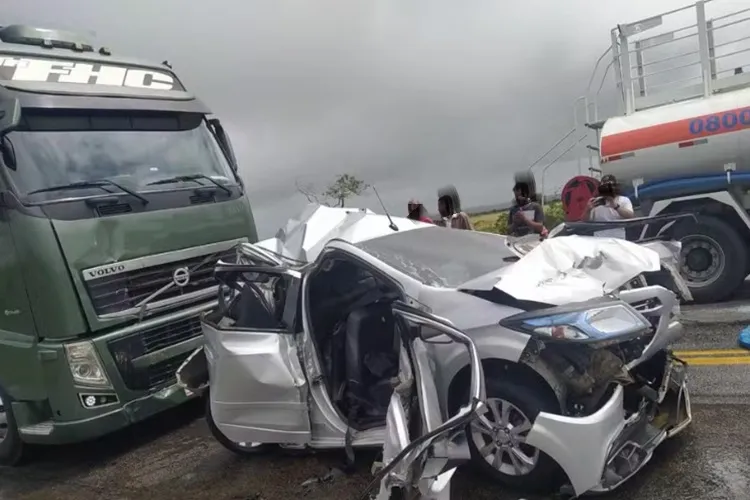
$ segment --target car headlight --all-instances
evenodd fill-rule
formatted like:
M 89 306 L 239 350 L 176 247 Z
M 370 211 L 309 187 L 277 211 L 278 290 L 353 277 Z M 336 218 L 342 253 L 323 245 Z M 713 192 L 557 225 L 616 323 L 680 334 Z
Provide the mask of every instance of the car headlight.
M 636 337 L 651 328 L 650 323 L 634 309 L 625 303 L 619 302 L 613 304 L 590 306 L 583 306 L 573 310 L 569 307 L 559 308 L 564 310 L 557 313 L 555 309 L 518 314 L 501 321 L 501 325 L 517 330 L 523 331 L 530 334 L 555 339 L 590 343 L 612 341 L 622 341 L 626 337 Z
M 87 341 L 65 344 L 65 350 L 66 356 L 75 384 L 85 386 L 103 388 L 107 388 L 112 387 L 110 383 L 94 346 L 91 342 Z

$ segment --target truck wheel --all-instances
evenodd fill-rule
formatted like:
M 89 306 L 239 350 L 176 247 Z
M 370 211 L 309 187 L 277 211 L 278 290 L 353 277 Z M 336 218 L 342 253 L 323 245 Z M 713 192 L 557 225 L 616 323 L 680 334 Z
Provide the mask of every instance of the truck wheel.
M 228 439 L 221 431 L 215 423 L 212 417 L 210 405 L 210 394 L 208 390 L 205 395 L 205 404 L 206 402 L 205 416 L 207 424 L 211 433 L 214 437 L 223 447 L 236 454 L 244 457 L 252 455 L 256 455 L 264 452 L 268 449 L 268 445 L 261 443 L 236 443 Z
M 681 241 L 680 271 L 687 282 L 695 302 L 717 302 L 729 298 L 744 281 L 745 275 L 741 270 L 746 270 L 747 261 L 744 242 L 731 226 L 722 220 L 712 216 L 698 215 L 697 222 L 688 222 L 675 228 L 675 237 Z
M 560 413 L 559 403 L 542 390 L 535 390 L 534 385 L 487 377 L 486 381 L 487 411 L 480 419 L 472 424 L 469 430 L 468 442 L 473 461 L 480 470 L 492 479 L 516 489 L 532 492 L 547 493 L 555 491 L 563 484 L 565 477 L 558 465 L 553 459 L 538 449 L 525 444 L 525 439 L 539 412 Z
M 22 441 L 12 412 L 11 401 L 10 397 L 0 387 L 0 466 L 14 466 L 20 463 L 24 454 L 24 445 Z

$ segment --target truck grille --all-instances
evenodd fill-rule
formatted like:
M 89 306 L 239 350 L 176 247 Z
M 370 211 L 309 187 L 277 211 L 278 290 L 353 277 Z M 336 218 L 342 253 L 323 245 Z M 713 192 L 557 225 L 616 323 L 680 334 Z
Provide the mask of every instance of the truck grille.
M 171 385 L 176 383 L 176 373 L 180 366 L 189 356 L 192 352 L 187 352 L 155 364 L 147 368 L 148 389 L 154 389 Z
M 142 301 L 168 284 L 173 282 L 173 274 L 176 269 L 186 267 L 191 270 L 188 284 L 184 286 L 171 286 L 151 302 L 156 305 L 164 301 L 204 290 L 217 284 L 212 274 L 216 263 L 219 259 L 234 261 L 236 252 L 233 248 L 225 251 L 134 270 L 115 275 L 99 277 L 85 282 L 94 309 L 99 316 L 118 313 L 135 308 Z M 203 262 L 209 257 L 209 261 Z
M 138 391 L 153 390 L 167 386 L 175 382 L 175 372 L 190 353 L 190 351 L 145 367 L 136 368 L 133 364 L 133 360 L 143 356 L 201 335 L 201 326 L 200 317 L 193 316 L 138 332 L 109 342 L 108 347 L 115 363 L 125 384 L 129 389 Z

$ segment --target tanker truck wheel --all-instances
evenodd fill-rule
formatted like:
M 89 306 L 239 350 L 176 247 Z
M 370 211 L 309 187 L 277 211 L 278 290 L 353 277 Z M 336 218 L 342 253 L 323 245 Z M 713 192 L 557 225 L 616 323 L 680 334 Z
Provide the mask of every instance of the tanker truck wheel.
M 747 260 L 743 241 L 737 233 L 730 225 L 715 217 L 698 214 L 697 220 L 684 223 L 675 229 L 675 235 L 682 243 L 680 270 L 689 287 L 695 302 L 702 303 L 722 301 L 730 297 L 743 283 L 745 276 L 740 270 L 746 269 Z

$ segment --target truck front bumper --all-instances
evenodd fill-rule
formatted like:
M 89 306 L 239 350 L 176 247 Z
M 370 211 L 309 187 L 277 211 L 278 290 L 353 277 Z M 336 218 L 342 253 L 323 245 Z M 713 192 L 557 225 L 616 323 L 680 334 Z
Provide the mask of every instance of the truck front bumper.
M 98 414 L 88 418 L 70 421 L 48 420 L 34 424 L 21 426 L 19 432 L 24 442 L 34 444 L 66 444 L 93 439 L 111 433 L 148 418 L 191 399 L 178 385 L 174 384 L 159 391 L 133 400 L 118 406 L 107 412 Z M 13 402 L 13 408 L 16 415 L 23 414 L 25 410 L 24 403 Z

